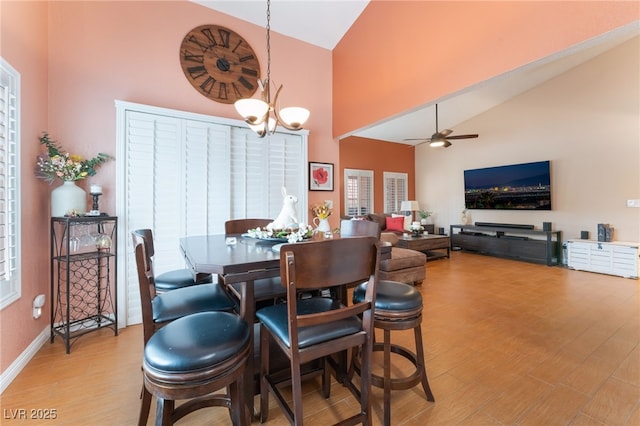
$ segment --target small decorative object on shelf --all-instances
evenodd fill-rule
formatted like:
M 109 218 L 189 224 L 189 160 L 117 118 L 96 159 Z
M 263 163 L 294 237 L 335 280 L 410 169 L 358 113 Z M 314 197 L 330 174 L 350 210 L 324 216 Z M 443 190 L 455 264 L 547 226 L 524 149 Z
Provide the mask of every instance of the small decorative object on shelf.
M 102 195 L 102 188 L 100 185 L 92 184 L 90 187 L 90 193 L 92 197 L 93 201 L 92 206 L 92 210 L 87 213 L 88 216 L 100 216 L 99 205 L 99 196 Z
M 468 211 L 466 208 L 462 210 L 461 215 L 461 224 L 463 225 L 467 225 L 469 220 Z
M 86 192 L 75 185 L 75 181 L 83 179 L 96 174 L 96 168 L 114 157 L 104 153 L 99 153 L 96 157 L 87 160 L 78 155 L 73 155 L 63 151 L 61 147 L 54 141 L 50 139 L 47 132 L 43 132 L 39 142 L 47 148 L 47 155 L 38 157 L 37 164 L 37 177 L 46 180 L 51 184 L 54 180 L 59 179 L 63 181 L 63 185 L 52 191 L 51 214 L 54 217 L 82 215 L 86 210 Z

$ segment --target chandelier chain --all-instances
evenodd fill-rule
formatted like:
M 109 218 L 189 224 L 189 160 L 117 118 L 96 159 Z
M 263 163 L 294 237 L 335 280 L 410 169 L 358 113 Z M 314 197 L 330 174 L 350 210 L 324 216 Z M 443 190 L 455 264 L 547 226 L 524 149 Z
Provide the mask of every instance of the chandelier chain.
M 267 0 L 267 13 L 266 36 L 267 58 L 267 71 L 266 78 L 264 86 L 266 87 L 267 93 L 267 102 L 271 103 L 270 102 L 270 94 L 269 85 L 271 84 L 270 79 L 270 58 L 271 60 L 270 51 L 270 16 L 271 18 L 270 9 L 270 0 Z

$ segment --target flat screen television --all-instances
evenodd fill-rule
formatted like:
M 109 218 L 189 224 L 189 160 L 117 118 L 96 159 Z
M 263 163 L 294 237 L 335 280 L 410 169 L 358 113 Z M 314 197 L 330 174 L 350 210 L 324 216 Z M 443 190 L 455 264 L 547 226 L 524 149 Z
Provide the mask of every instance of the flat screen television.
M 550 161 L 535 162 L 476 169 L 464 170 L 465 202 L 465 209 L 496 209 L 519 210 L 551 210 L 551 194 Z

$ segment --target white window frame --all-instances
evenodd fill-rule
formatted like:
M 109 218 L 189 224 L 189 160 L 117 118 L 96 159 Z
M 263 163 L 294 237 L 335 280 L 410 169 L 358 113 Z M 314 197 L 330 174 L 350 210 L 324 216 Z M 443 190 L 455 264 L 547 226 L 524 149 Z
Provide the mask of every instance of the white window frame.
M 3 152 L 0 158 L 0 171 L 2 182 L 0 197 L 0 247 L 0 311 L 21 297 L 21 256 L 20 189 L 20 75 L 7 61 L 0 57 L 0 112 L 0 148 Z
M 354 216 L 359 216 L 374 212 L 374 174 L 372 170 L 344 169 L 344 209 L 345 215 Z M 353 201 L 350 197 L 349 185 L 352 179 L 357 179 L 358 183 L 358 193 L 365 192 L 367 189 L 362 186 L 362 178 L 370 180 L 369 191 L 365 197 L 359 196 L 357 201 L 358 205 L 356 206 L 357 214 L 352 215 L 349 209 L 352 208 Z M 369 201 L 368 205 L 360 204 L 364 199 L 368 199 Z
M 401 202 L 408 200 L 408 173 L 390 172 L 383 172 L 384 190 L 383 188 L 384 206 L 384 213 L 400 213 Z M 390 194 L 389 188 L 393 188 L 393 194 Z

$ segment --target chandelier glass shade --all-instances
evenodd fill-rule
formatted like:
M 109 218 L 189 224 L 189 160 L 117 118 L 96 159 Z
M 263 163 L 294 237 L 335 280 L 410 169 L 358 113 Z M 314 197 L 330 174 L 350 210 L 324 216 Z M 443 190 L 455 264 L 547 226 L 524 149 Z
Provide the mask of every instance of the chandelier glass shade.
M 262 99 L 247 98 L 236 101 L 234 105 L 237 111 L 243 118 L 250 128 L 261 137 L 275 132 L 277 125 L 280 125 L 286 129 L 295 131 L 300 130 L 308 118 L 310 114 L 309 110 L 301 107 L 287 107 L 280 110 L 277 103 L 278 97 L 283 87 L 281 84 L 277 90 L 272 103 L 270 90 L 271 86 L 270 75 L 270 0 L 267 0 L 267 24 L 266 29 L 267 51 L 267 75 L 264 82 L 258 80 L 258 84 L 262 92 Z

